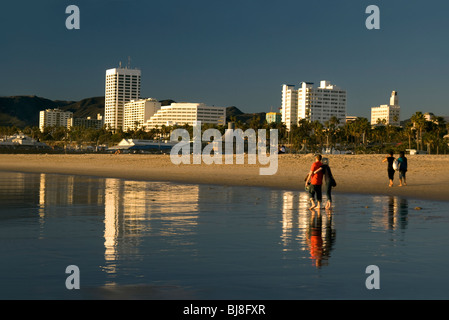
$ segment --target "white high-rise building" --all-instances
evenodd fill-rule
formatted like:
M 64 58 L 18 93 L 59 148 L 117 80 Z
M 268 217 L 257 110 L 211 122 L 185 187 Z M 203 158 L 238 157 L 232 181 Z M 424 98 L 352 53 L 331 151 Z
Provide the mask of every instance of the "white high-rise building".
M 281 113 L 282 121 L 286 126 L 288 130 L 292 127 L 290 126 L 297 124 L 298 120 L 297 114 L 298 112 L 298 93 L 294 85 L 283 85 L 282 92 L 282 104 Z
M 371 108 L 371 125 L 389 125 L 400 126 L 400 107 L 398 101 L 398 95 L 397 91 L 392 91 L 390 99 L 390 105 L 380 105 L 379 107 L 375 107 Z
M 123 130 L 133 129 L 137 127 L 137 128 L 141 128 L 161 107 L 161 103 L 157 100 L 152 98 L 147 98 L 149 99 L 132 100 L 124 105 L 124 121 Z
M 53 109 L 48 109 L 41 111 L 40 110 L 39 125 L 41 132 L 43 132 L 45 127 L 58 126 L 62 126 L 68 128 L 69 128 L 70 123 L 69 122 L 72 117 L 73 117 L 73 113 L 69 111 L 63 111 L 57 108 Z
M 285 124 L 288 130 L 294 125 L 298 124 L 301 119 L 305 119 L 311 122 L 318 121 L 323 124 L 328 121 L 333 117 L 337 118 L 340 124 L 346 123 L 346 91 L 332 84 L 328 81 L 321 81 L 319 87 L 314 88 L 313 83 L 307 82 L 302 82 L 300 87 L 297 90 L 294 85 L 284 85 L 282 95 L 282 120 Z
M 141 70 L 137 69 L 133 69 L 118 67 L 120 68 L 115 68 L 106 70 L 105 97 L 105 107 L 104 124 L 112 129 L 116 129 L 123 128 L 124 120 L 124 104 L 132 100 L 138 100 L 140 96 Z
M 181 126 L 185 124 L 192 126 L 198 121 L 205 123 L 220 125 L 225 125 L 226 121 L 226 108 L 224 107 L 207 106 L 202 103 L 173 103 L 168 106 L 162 106 L 145 124 L 146 129 L 159 128 L 163 125 L 168 126 L 179 125 Z

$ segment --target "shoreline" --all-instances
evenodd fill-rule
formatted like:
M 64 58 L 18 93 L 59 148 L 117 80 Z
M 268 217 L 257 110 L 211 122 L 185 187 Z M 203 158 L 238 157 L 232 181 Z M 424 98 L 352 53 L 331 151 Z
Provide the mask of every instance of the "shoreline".
M 79 175 L 134 180 L 175 182 L 173 183 L 249 186 L 304 191 L 304 178 L 307 174 L 314 159 L 312 154 L 299 155 L 287 154 L 279 155 L 277 173 L 271 176 L 259 176 L 259 168 L 269 166 L 257 164 L 249 165 L 246 158 L 244 164 L 205 164 L 184 164 L 176 165 L 171 162 L 169 155 L 134 154 L 123 154 L 119 155 L 105 154 L 54 155 L 49 154 L 0 154 L 0 171 Z M 352 194 L 396 196 L 412 199 L 443 201 L 449 201 L 449 155 L 407 155 L 409 162 L 409 170 L 407 174 L 407 186 L 398 187 L 398 176 L 396 172 L 393 187 L 388 187 L 388 181 L 386 164 L 381 162 L 385 156 L 381 154 L 371 155 L 323 155 L 329 159 L 332 172 L 337 182 L 337 186 L 332 191 L 337 197 L 339 193 Z

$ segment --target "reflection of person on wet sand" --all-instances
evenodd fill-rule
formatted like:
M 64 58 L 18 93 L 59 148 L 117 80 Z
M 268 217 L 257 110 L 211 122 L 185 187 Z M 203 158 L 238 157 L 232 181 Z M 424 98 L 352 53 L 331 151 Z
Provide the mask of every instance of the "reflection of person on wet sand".
M 310 226 L 310 251 L 311 257 L 315 262 L 316 267 L 321 267 L 322 262 L 323 246 L 323 241 L 321 231 L 322 233 L 322 219 L 320 214 L 316 214 L 314 210 L 312 210 L 312 216 Z
M 317 268 L 319 268 L 323 265 L 323 261 L 327 261 L 330 256 L 330 253 L 335 236 L 335 233 L 332 229 L 332 214 L 330 210 L 326 210 L 327 214 L 327 218 L 326 222 L 324 239 L 322 233 L 322 229 L 323 225 L 322 216 L 319 211 L 311 210 L 311 215 L 309 224 L 308 229 L 308 241 L 311 258 L 313 259 Z
M 398 228 L 402 229 L 406 229 L 408 221 L 408 200 L 404 198 L 398 198 L 391 196 L 388 199 L 388 204 L 386 212 L 388 216 L 388 229 L 393 230 Z

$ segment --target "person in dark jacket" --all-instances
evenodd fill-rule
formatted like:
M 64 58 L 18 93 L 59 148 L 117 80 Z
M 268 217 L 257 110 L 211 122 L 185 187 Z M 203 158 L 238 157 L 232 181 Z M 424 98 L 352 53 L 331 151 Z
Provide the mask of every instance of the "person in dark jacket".
M 393 164 L 395 159 L 391 150 L 389 153 L 389 155 L 387 155 L 383 161 L 388 163 L 387 170 L 388 176 L 390 183 L 389 182 L 389 187 L 391 187 L 393 186 L 393 182 L 395 170 L 394 171 Z
M 408 165 L 407 163 L 407 159 L 405 156 L 405 155 L 404 151 L 400 151 L 400 155 L 398 159 L 399 165 L 399 186 L 406 186 L 406 174 Z

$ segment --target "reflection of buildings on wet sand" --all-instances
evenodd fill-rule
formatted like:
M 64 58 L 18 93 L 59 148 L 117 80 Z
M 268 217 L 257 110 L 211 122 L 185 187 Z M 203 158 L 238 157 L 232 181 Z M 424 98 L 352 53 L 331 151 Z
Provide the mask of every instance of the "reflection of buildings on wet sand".
M 99 188 L 97 183 L 98 179 L 96 178 L 67 175 L 62 175 L 44 174 L 40 174 L 40 198 L 39 203 L 43 206 L 64 205 L 70 205 L 96 204 L 101 205 L 103 202 L 103 195 L 102 188 Z
M 97 205 L 101 206 L 104 202 L 102 189 L 101 180 L 90 177 L 67 175 L 61 175 L 41 173 L 38 177 L 38 204 L 39 224 L 43 227 L 48 217 L 67 215 L 69 210 L 73 210 L 73 206 L 84 206 Z M 67 210 L 61 210 L 61 208 L 67 208 Z M 42 233 L 45 230 L 42 228 Z M 32 177 L 35 175 L 29 175 Z
M 163 237 L 166 244 L 175 246 L 179 244 L 180 234 L 184 235 L 195 232 L 194 228 L 197 226 L 199 186 L 176 185 L 167 183 L 136 181 L 129 181 L 117 179 L 105 179 L 81 176 L 46 174 L 35 175 L 23 174 L 15 174 L 15 180 L 11 182 L 14 186 L 14 195 L 8 195 L 9 198 L 20 197 L 34 198 L 31 202 L 38 204 L 39 221 L 43 228 L 47 218 L 57 216 L 65 216 L 70 215 L 70 211 L 78 212 L 79 208 L 85 206 L 87 211 L 93 206 L 94 223 L 103 222 L 104 256 L 106 264 L 103 268 L 106 272 L 115 273 L 118 267 L 118 260 L 123 256 L 138 258 L 141 254 L 143 238 L 148 236 Z M 35 194 L 31 195 L 27 190 L 31 185 L 35 186 Z M 97 206 L 104 207 L 103 215 L 98 216 Z M 81 211 L 87 217 L 90 213 Z
M 319 267 L 323 265 L 327 264 L 333 244 L 335 240 L 335 232 L 332 221 L 332 214 L 324 209 L 319 212 L 307 209 L 309 208 L 308 194 L 304 192 L 299 192 L 283 191 L 282 216 L 282 233 L 281 237 L 284 252 L 298 249 L 302 251 L 310 251 L 310 257 L 314 262 L 315 266 Z
M 138 256 L 139 244 L 143 241 L 143 237 L 154 236 L 164 236 L 168 243 L 175 242 L 178 233 L 186 234 L 196 226 L 198 215 L 197 211 L 199 192 L 199 186 L 175 185 L 166 183 L 139 181 L 129 181 L 117 179 L 105 179 L 105 199 L 104 240 L 106 265 L 103 269 L 110 273 L 116 273 L 116 265 L 121 253 L 128 255 Z
M 306 193 L 301 193 L 290 191 L 283 192 L 282 213 L 282 233 L 281 237 L 285 252 L 292 243 L 300 242 L 299 243 L 304 250 L 307 241 L 305 233 L 299 231 L 305 230 L 308 223 L 307 219 L 308 197 Z M 298 232 L 298 235 L 294 234 Z
M 101 205 L 103 202 L 103 195 L 102 188 L 98 188 L 98 185 L 91 183 L 93 181 L 98 182 L 96 178 L 67 175 L 56 175 L 41 173 L 39 180 L 39 213 L 42 218 L 50 212 L 46 209 L 52 206 L 67 206 L 89 204 L 87 205 L 96 204 Z

